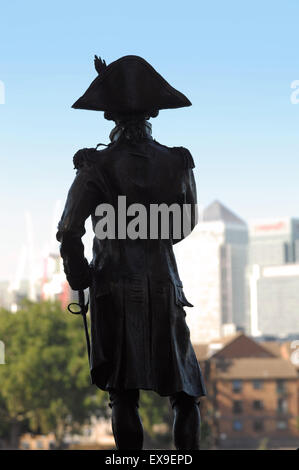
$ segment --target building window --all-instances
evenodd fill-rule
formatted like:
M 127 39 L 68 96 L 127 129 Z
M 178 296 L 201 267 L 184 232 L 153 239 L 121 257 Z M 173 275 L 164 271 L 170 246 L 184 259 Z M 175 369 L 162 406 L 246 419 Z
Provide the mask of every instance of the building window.
M 24 441 L 21 443 L 21 445 L 22 449 L 26 450 L 30 449 L 30 446 L 28 442 Z
M 238 413 L 242 413 L 243 411 L 243 405 L 242 401 L 238 400 L 234 400 L 233 403 L 233 413 L 238 414 Z
M 37 440 L 36 445 L 38 449 L 43 449 L 44 447 L 43 441 L 39 440 Z
M 286 399 L 284 398 L 278 398 L 277 403 L 277 413 L 282 413 L 280 414 L 287 413 L 288 411 L 288 404 Z
M 284 259 L 285 263 L 289 263 L 290 261 L 290 257 L 289 248 L 290 248 L 288 243 L 284 243 Z
M 254 400 L 253 403 L 253 409 L 256 410 L 262 410 L 264 409 L 263 402 L 264 401 L 258 400 Z
M 277 421 L 276 426 L 277 430 L 286 430 L 288 427 L 287 421 L 282 420 L 278 420 L 280 421 Z
M 253 380 L 253 388 L 256 389 L 262 389 L 263 387 L 263 381 L 261 380 Z
M 238 420 L 234 420 L 233 423 L 233 430 L 238 431 L 242 430 L 243 426 L 243 425 L 242 421 Z
M 242 389 L 242 381 L 240 380 L 233 380 L 232 385 L 232 389 L 234 393 L 240 393 Z
M 276 389 L 277 393 L 284 393 L 286 390 L 286 385 L 284 380 L 280 379 L 276 381 Z
M 90 427 L 86 427 L 84 430 L 84 436 L 90 437 L 92 434 L 92 429 Z
M 253 427 L 254 431 L 259 432 L 259 431 L 263 431 L 264 429 L 264 424 L 262 420 L 255 420 L 253 423 Z

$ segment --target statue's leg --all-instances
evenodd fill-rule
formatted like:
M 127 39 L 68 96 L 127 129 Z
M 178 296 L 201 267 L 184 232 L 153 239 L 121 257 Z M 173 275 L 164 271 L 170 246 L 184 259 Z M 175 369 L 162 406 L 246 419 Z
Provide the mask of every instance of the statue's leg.
M 143 429 L 141 420 L 138 412 L 139 400 L 139 390 L 109 390 L 110 402 L 110 406 L 112 409 L 112 427 L 116 445 L 118 450 L 131 449 L 142 449 L 143 443 Z
M 183 392 L 179 392 L 171 396 L 170 399 L 174 414 L 173 429 L 173 434 L 174 444 L 177 450 L 200 450 L 200 418 L 199 403 L 197 399 Z

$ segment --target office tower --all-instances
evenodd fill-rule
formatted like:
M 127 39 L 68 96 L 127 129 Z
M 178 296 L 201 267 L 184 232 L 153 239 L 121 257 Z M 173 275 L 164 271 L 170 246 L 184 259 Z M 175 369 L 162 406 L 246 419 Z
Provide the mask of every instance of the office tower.
M 262 266 L 281 265 L 289 263 L 299 263 L 299 219 L 284 217 L 286 218 L 265 219 L 253 220 L 249 222 L 249 236 L 250 240 L 249 249 L 249 265 L 256 264 Z
M 191 338 L 194 343 L 201 342 L 207 342 L 214 338 L 231 333 L 238 329 L 245 327 L 245 271 L 247 260 L 247 254 L 248 232 L 246 223 L 228 209 L 219 201 L 215 201 L 204 210 L 197 225 L 192 233 L 183 241 L 175 246 L 179 271 L 184 284 L 184 288 L 187 299 L 193 304 L 194 308 L 186 308 L 187 320 L 191 334 Z
M 278 219 L 271 219 L 255 220 L 249 223 L 250 242 L 249 247 L 248 286 L 248 297 L 249 331 L 253 336 L 266 335 L 285 337 L 299 333 L 299 319 L 298 315 L 299 307 L 299 219 L 286 217 Z

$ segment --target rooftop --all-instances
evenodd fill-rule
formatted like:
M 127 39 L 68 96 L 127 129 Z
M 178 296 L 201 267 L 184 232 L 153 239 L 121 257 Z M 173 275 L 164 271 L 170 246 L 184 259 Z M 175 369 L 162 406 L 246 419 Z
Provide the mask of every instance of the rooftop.
M 223 221 L 224 223 L 231 224 L 236 224 L 246 226 L 246 222 L 244 221 L 221 203 L 221 202 L 216 200 L 204 209 L 202 217 L 203 222 L 219 221 Z
M 223 359 L 218 363 L 217 370 L 217 378 L 226 379 L 269 379 L 298 379 L 298 374 L 296 369 L 289 361 L 279 358 L 242 358 L 238 359 Z

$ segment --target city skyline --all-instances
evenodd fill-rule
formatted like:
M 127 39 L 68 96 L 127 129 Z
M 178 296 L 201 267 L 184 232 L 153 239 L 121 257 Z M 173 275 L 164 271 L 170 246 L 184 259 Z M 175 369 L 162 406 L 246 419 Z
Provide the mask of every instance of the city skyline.
M 202 0 L 126 1 L 70 0 L 45 2 L 16 0 L 1 3 L 0 54 L 0 154 L 2 179 L 0 186 L 1 239 L 0 248 L 0 354 L 1 398 L 0 449 L 45 450 L 115 450 L 128 448 L 165 449 L 242 450 L 298 450 L 299 428 L 299 94 L 298 37 L 299 0 L 206 1 Z M 87 90 L 92 100 L 75 107 Z M 125 419 L 139 407 L 132 420 Z M 142 123 L 146 115 L 156 116 Z
M 296 317 L 297 287 L 299 276 L 299 218 L 280 217 L 270 218 L 256 218 L 246 221 L 220 201 L 215 200 L 200 212 L 198 224 L 192 233 L 181 243 L 175 245 L 174 249 L 180 274 L 188 300 L 193 304 L 194 308 L 187 308 L 187 320 L 191 333 L 192 340 L 196 343 L 219 337 L 240 329 L 254 336 L 267 335 L 287 336 L 293 333 L 298 334 Z M 49 266 L 49 259 L 53 256 L 58 259 L 59 245 L 55 238 L 55 225 L 52 219 L 52 244 L 49 239 L 47 252 L 43 254 L 43 258 L 35 256 L 35 267 L 32 262 L 33 271 L 29 271 L 29 279 L 27 289 L 24 283 L 18 294 L 25 294 L 24 288 L 32 295 L 32 289 L 37 293 L 39 287 L 45 284 L 45 266 Z M 90 261 L 93 233 L 90 226 L 85 242 L 87 256 Z M 49 277 L 49 288 L 58 292 L 58 283 L 65 283 L 65 277 L 60 275 L 52 281 Z M 19 291 L 13 284 L 21 281 L 21 272 L 18 266 L 18 279 L 11 284 L 9 290 Z M 54 216 L 57 216 L 59 204 L 55 204 Z M 5 296 L 2 282 L 2 302 Z M 27 267 L 30 268 L 29 257 L 27 257 Z
M 92 0 L 82 5 L 77 1 L 44 5 L 32 0 L 25 3 L 18 1 L 2 5 L 3 22 L 0 33 L 1 68 L 0 75 L 1 88 L 5 95 L 0 104 L 0 151 L 2 171 L 1 200 L 2 229 L 0 251 L 1 262 L 0 280 L 13 274 L 24 237 L 23 229 L 24 211 L 31 210 L 37 240 L 47 240 L 54 200 L 65 201 L 67 189 L 74 178 L 72 157 L 79 148 L 95 146 L 99 142 L 107 143 L 113 123 L 105 121 L 101 113 L 70 109 L 72 104 L 96 75 L 93 65 L 93 54 L 100 55 L 108 63 L 125 54 L 142 55 L 175 87 L 185 93 L 192 103 L 191 108 L 163 111 L 153 121 L 153 137 L 167 146 L 186 146 L 194 157 L 199 204 L 205 206 L 217 198 L 247 219 L 255 217 L 297 216 L 299 196 L 298 181 L 299 163 L 299 104 L 292 104 L 293 83 L 299 79 L 297 60 L 298 2 L 291 0 L 280 4 L 267 0 L 261 3 L 256 0 L 245 6 L 230 0 L 224 4 L 219 0 L 210 5 L 205 2 L 190 1 L 187 6 L 172 2 L 153 2 L 145 15 L 135 0 L 125 5 L 117 1 L 117 16 L 111 7 Z M 154 28 L 155 34 L 147 34 Z
M 47 225 L 48 229 L 44 231 L 44 238 L 40 237 L 36 237 L 36 221 L 34 218 L 31 222 L 34 230 L 34 236 L 36 243 L 35 252 L 38 253 L 37 257 L 41 259 L 45 252 L 45 250 L 49 250 L 55 253 L 59 253 L 59 243 L 54 238 L 56 233 L 56 229 L 60 216 L 59 210 L 62 209 L 62 203 L 60 200 L 56 200 L 52 205 L 48 215 L 49 215 Z M 215 199 L 205 206 L 199 204 L 199 222 L 205 209 L 217 201 L 238 217 L 242 218 L 248 226 L 253 223 L 261 221 L 266 219 L 275 221 L 275 220 L 279 221 L 286 218 L 291 218 L 295 219 L 299 217 L 284 215 L 279 215 L 271 217 L 257 217 L 247 218 L 222 202 L 222 200 Z M 11 265 L 11 269 L 7 271 L 6 267 L 0 266 L 0 282 L 13 282 L 23 252 L 23 248 L 27 241 L 23 239 L 22 243 L 19 245 L 14 257 L 15 263 Z M 86 233 L 83 239 L 85 246 L 85 252 L 87 257 L 91 260 L 92 250 L 92 240 L 95 235 L 92 229 L 90 217 L 86 223 Z M 26 211 L 23 214 L 23 226 L 21 230 L 24 234 L 26 231 Z M 27 280 L 29 275 L 28 274 L 22 279 Z M 56 216 L 57 221 L 56 225 L 53 219 Z M 188 236 L 186 240 L 184 243 L 188 243 Z M 28 270 L 28 265 L 25 271 L 26 273 Z M 28 237 L 25 233 L 25 238 Z

